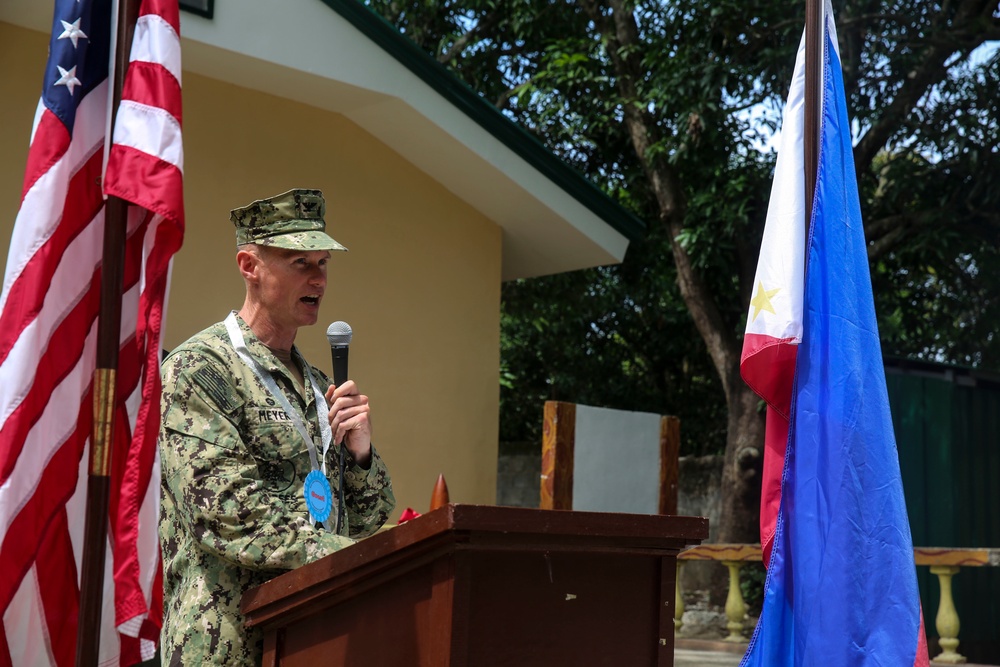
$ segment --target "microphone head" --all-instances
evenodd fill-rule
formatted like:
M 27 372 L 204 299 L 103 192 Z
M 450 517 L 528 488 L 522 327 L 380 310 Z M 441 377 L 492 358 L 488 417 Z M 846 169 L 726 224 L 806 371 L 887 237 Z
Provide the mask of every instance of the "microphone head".
M 326 334 L 328 341 L 331 346 L 349 346 L 353 333 L 351 327 L 345 322 L 341 321 L 337 321 L 330 324 L 327 330 Z

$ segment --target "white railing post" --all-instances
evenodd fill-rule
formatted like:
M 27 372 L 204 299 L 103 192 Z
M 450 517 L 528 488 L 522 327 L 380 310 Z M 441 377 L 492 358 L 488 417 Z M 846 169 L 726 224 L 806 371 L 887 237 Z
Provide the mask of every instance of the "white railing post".
M 939 635 L 939 642 L 942 648 L 942 653 L 935 657 L 933 661 L 951 664 L 964 664 L 968 660 L 956 651 L 959 644 L 958 636 L 960 628 L 960 620 L 954 602 L 952 592 L 952 577 L 959 572 L 959 566 L 930 566 L 930 572 L 938 576 L 940 588 L 940 602 L 936 617 L 936 628 Z
M 728 620 L 727 625 L 730 634 L 723 640 L 730 642 L 745 642 L 742 632 L 744 619 L 746 615 L 746 606 L 740 586 L 739 574 L 742 563 L 737 561 L 722 561 L 729 571 L 729 587 L 725 609 Z

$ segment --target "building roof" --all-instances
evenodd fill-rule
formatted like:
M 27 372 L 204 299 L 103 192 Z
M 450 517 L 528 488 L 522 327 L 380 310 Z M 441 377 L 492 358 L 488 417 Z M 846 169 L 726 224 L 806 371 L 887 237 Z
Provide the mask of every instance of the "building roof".
M 213 19 L 182 12 L 181 26 L 184 70 L 342 114 L 502 228 L 503 248 L 502 279 L 507 280 L 620 262 L 629 242 L 643 236 L 645 225 L 469 88 L 380 17 L 356 0 L 331 0 L 285 3 L 263 0 L 216 0 Z M 47 33 L 51 19 L 51 4 L 35 0 L 5 0 L 0 7 L 0 20 Z

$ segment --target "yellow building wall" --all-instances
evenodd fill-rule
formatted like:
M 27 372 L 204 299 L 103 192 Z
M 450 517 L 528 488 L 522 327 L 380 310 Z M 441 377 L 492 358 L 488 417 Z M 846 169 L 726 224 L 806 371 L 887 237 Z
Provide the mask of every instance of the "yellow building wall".
M 184 245 L 175 259 L 164 343 L 169 349 L 243 304 L 243 286 L 235 264 L 235 238 L 229 209 L 296 187 L 320 188 L 326 196 L 328 232 L 351 250 L 334 256 L 318 325 L 300 331 L 296 343 L 313 364 L 328 370 L 331 361 L 324 330 L 330 321 L 345 320 L 354 328 L 349 373 L 371 399 L 374 443 L 393 475 L 399 511 L 407 506 L 425 512 L 437 474 L 445 473 L 453 502 L 495 503 L 497 448 L 501 232 L 493 223 L 343 116 L 185 72 L 183 76 L 186 232 Z M 28 143 L 47 50 L 46 36 L 0 22 L 0 75 L 6 97 L 0 107 L 0 246 L 4 258 L 19 203 Z

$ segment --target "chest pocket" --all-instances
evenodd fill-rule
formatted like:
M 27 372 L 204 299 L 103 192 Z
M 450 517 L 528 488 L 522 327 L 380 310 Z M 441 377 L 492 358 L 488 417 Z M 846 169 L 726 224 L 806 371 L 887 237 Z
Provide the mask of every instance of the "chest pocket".
M 264 405 L 252 402 L 245 407 L 245 419 L 243 439 L 249 454 L 256 462 L 259 481 L 271 490 L 278 493 L 299 489 L 311 468 L 308 451 L 302 437 L 290 418 L 280 406 Z

